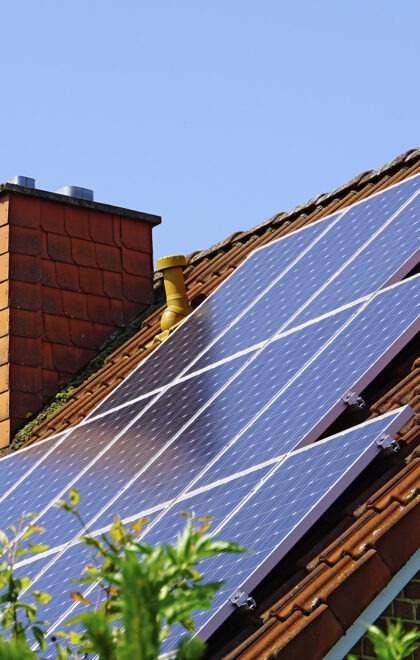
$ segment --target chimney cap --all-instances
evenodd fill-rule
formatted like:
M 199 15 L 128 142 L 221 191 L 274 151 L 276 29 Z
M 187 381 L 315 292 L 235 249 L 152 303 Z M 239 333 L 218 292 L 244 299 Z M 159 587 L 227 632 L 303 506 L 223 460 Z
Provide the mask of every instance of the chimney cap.
M 8 180 L 7 183 L 33 188 L 35 188 L 35 179 L 33 178 L 20 175 L 16 175 Z
M 56 193 L 82 199 L 89 201 L 94 201 L 94 192 L 93 190 L 77 186 L 67 185 L 55 191 Z

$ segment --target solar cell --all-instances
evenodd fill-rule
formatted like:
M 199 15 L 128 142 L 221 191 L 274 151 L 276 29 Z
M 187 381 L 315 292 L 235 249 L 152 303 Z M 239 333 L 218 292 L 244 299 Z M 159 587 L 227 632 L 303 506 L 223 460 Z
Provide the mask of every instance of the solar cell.
M 109 410 L 132 398 L 133 390 L 138 395 L 161 387 L 179 375 L 192 359 L 230 325 L 240 313 L 264 291 L 282 271 L 290 267 L 299 256 L 306 249 L 341 215 L 335 214 L 294 232 L 265 247 L 263 260 L 258 253 L 251 254 L 238 269 L 231 274 L 176 330 L 126 379 L 96 409 L 95 414 Z
M 420 295 L 419 276 L 415 276 L 380 292 L 344 327 L 331 343 L 324 346 L 322 352 L 288 383 L 250 425 L 240 434 L 226 451 L 210 464 L 197 485 L 202 485 L 248 468 L 262 460 L 268 460 L 294 447 L 314 441 L 319 437 L 346 407 L 341 398 L 349 389 L 360 393 L 373 378 L 414 335 L 419 328 Z M 276 341 L 272 341 L 262 352 L 275 350 Z
M 388 415 L 380 417 L 345 432 L 299 450 L 280 460 L 273 469 L 241 503 L 230 517 L 226 518 L 218 531 L 221 536 L 247 547 L 252 552 L 242 555 L 221 555 L 203 560 L 198 568 L 208 581 L 224 580 L 224 585 L 216 594 L 211 612 L 199 611 L 193 615 L 198 636 L 206 640 L 235 609 L 229 599 L 239 592 L 250 593 L 268 573 L 381 450 L 374 441 L 385 432 L 393 436 L 414 413 L 408 406 Z M 171 650 L 175 646 L 182 629 L 179 625 L 162 644 L 162 652 Z

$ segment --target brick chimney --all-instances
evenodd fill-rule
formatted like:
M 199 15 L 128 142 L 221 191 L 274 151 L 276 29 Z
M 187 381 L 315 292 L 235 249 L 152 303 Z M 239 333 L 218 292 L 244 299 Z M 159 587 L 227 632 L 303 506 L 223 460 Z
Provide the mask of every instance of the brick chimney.
M 122 327 L 152 301 L 153 286 L 152 227 L 162 221 L 160 217 L 65 195 L 9 183 L 0 186 L 0 447 L 8 446 L 10 434 L 25 422 L 28 415 L 39 410 L 69 377 L 81 369 L 100 349 L 117 328 Z

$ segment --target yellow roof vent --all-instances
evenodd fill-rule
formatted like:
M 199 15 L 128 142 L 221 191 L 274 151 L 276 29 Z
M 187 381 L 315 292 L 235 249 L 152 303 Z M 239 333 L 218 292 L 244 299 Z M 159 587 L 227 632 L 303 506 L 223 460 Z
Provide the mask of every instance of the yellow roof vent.
M 163 276 L 167 304 L 167 308 L 164 312 L 161 319 L 161 325 L 162 331 L 168 330 L 181 321 L 189 314 L 191 313 L 192 309 L 188 301 L 182 269 L 186 264 L 186 258 L 182 255 L 173 255 L 157 259 L 157 270 L 162 272 Z

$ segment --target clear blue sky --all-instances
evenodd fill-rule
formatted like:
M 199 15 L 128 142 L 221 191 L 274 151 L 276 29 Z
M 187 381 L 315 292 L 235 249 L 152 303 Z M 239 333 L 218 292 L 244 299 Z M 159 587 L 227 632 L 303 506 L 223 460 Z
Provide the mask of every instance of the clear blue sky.
M 37 186 L 51 191 L 68 184 L 94 188 L 96 200 L 163 215 L 162 226 L 154 230 L 155 257 L 203 249 L 236 231 L 248 228 L 279 211 L 287 210 L 319 193 L 333 189 L 361 171 L 379 166 L 405 150 L 420 145 L 420 55 L 419 46 L 420 2 L 416 0 L 331 1 L 231 0 L 119 0 L 21 0 L 14 2 L 1 1 L 2 104 L 1 182 L 18 173 L 36 178 Z

